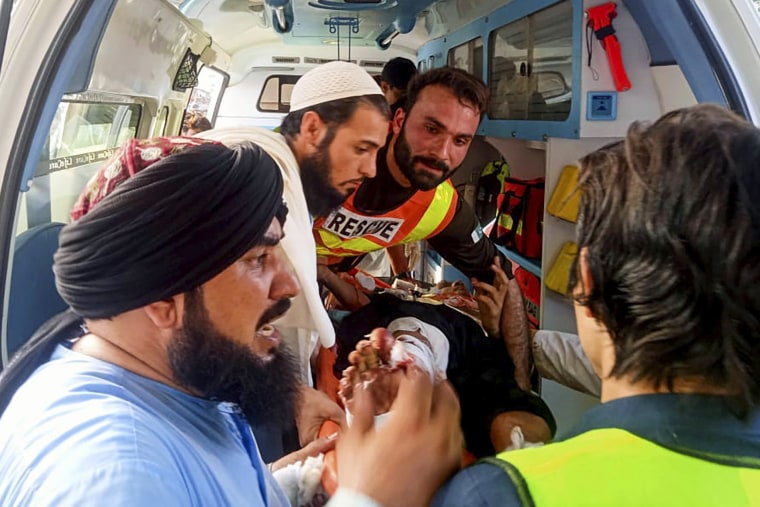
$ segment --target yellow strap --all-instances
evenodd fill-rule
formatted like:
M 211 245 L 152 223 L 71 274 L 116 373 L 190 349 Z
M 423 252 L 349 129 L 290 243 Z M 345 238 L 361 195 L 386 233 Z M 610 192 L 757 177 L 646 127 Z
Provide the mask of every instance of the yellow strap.
M 430 234 L 438 228 L 447 215 L 456 191 L 448 180 L 436 187 L 436 192 L 430 205 L 420 221 L 415 228 L 404 240 L 404 243 L 412 242 L 427 238 Z

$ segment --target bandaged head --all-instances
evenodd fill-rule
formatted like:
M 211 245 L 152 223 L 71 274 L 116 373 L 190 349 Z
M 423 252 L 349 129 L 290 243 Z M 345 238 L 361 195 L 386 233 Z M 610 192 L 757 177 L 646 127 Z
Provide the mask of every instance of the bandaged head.
M 197 288 L 224 270 L 260 241 L 275 217 L 283 224 L 286 212 L 282 197 L 283 183 L 279 168 L 263 150 L 248 142 L 231 148 L 197 140 L 161 138 L 157 140 L 132 140 L 92 179 L 73 212 L 79 218 L 61 230 L 59 248 L 55 255 L 54 269 L 58 291 L 75 312 L 85 318 L 107 318 Z

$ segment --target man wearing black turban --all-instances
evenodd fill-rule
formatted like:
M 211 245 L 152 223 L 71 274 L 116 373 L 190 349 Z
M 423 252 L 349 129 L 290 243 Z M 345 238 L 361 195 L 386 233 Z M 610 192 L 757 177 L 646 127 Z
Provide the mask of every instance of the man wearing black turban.
M 246 420 L 291 419 L 297 379 L 290 355 L 279 347 L 279 337 L 269 323 L 286 311 L 299 288 L 278 247 L 287 210 L 282 201 L 282 176 L 270 156 L 249 142 L 232 148 L 210 143 L 190 147 L 155 163 L 125 181 L 81 218 L 63 228 L 54 268 L 58 290 L 71 309 L 45 327 L 56 331 L 38 333 L 33 342 L 57 343 L 50 358 L 18 389 L 0 419 L 3 479 L 0 489 L 0 504 L 56 504 L 86 500 L 115 505 L 244 505 L 288 505 L 260 458 Z
M 246 142 L 232 148 L 180 138 L 129 141 L 90 183 L 90 191 L 75 207 L 76 220 L 62 230 L 54 267 L 58 291 L 71 308 L 42 326 L 0 377 L 0 505 L 216 505 L 285 506 L 290 504 L 260 457 L 249 423 L 290 421 L 298 382 L 294 365 L 271 322 L 284 313 L 299 290 L 279 245 L 287 211 L 282 201 L 283 183 L 279 169 L 262 149 Z M 369 403 L 357 404 L 357 422 L 345 436 L 341 485 L 330 506 L 377 506 L 370 496 L 387 505 L 399 505 L 399 500 L 428 497 L 454 468 L 462 445 L 457 426 L 459 411 L 454 392 L 443 384 L 434 389 L 426 376 L 400 372 L 399 401 L 387 427 L 370 442 L 359 442 L 374 409 Z M 320 439 L 298 454 L 299 458 L 334 446 L 334 439 Z M 417 447 L 393 447 L 402 437 L 409 437 Z M 413 469 L 425 484 L 403 482 Z

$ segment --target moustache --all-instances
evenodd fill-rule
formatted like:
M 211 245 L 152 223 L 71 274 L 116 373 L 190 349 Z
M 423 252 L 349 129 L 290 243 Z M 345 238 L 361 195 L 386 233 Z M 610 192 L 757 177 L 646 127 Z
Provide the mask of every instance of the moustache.
M 290 299 L 281 299 L 276 302 L 263 313 L 256 327 L 259 328 L 270 322 L 275 320 L 286 313 L 290 307 L 291 303 Z
M 413 164 L 415 164 L 418 162 L 424 163 L 424 164 L 435 168 L 441 171 L 446 174 L 450 171 L 450 167 L 445 163 L 437 159 L 429 157 L 418 156 L 414 156 L 412 160 Z

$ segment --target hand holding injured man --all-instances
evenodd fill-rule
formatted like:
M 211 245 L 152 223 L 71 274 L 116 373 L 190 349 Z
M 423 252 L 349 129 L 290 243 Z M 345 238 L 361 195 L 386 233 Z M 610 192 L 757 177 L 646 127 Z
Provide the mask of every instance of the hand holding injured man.
M 332 499 L 342 504 L 366 507 L 428 505 L 438 488 L 460 467 L 464 441 L 459 425 L 460 409 L 456 393 L 446 381 L 435 382 L 408 357 L 392 368 L 375 362 L 378 358 L 365 347 L 362 360 L 378 366 L 364 369 L 354 377 L 358 382 L 345 390 L 352 413 L 351 424 L 343 427 L 337 442 L 337 467 L 335 453 L 310 457 L 274 472 L 275 477 L 282 487 L 293 506 L 324 505 L 327 497 L 325 477 L 332 476 L 332 484 L 341 484 Z M 377 342 L 385 353 L 384 360 L 389 360 L 391 350 L 385 329 L 375 333 L 385 341 Z M 386 411 L 383 425 L 377 425 L 374 415 Z M 407 440 L 415 442 L 415 446 L 389 444 Z M 379 467 L 378 463 L 395 463 L 394 467 Z M 418 479 L 414 482 L 401 480 L 413 475 Z M 427 449 L 421 454 L 418 449 Z
M 396 310 L 403 315 L 381 322 L 386 328 L 373 328 L 367 335 L 361 334 L 351 349 L 345 351 L 349 365 L 343 371 L 338 394 L 346 409 L 348 425 L 338 439 L 338 453 L 351 432 L 359 431 L 369 446 L 387 432 L 398 432 L 398 426 L 391 426 L 391 421 L 410 417 L 409 410 L 401 399 L 403 386 L 410 376 L 424 378 L 424 383 L 435 387 L 436 392 L 447 393 L 452 390 L 446 378 L 451 374 L 454 385 L 469 413 L 460 415 L 458 405 L 447 423 L 452 425 L 459 441 L 457 449 L 457 464 L 462 464 L 464 456 L 461 427 L 465 429 L 468 449 L 477 457 L 488 452 L 531 445 L 530 441 L 548 440 L 550 433 L 545 418 L 551 418 L 550 413 L 539 417 L 541 407 L 531 407 L 541 401 L 518 388 L 514 383 L 493 382 L 500 362 L 483 363 L 484 358 L 497 358 L 500 346 L 505 375 L 510 372 L 507 352 L 501 342 L 471 333 L 479 327 L 468 317 L 450 308 L 413 302 L 405 302 L 386 294 L 367 307 L 366 313 L 358 312 L 342 325 L 338 335 L 349 339 L 348 326 L 357 331 L 356 319 L 366 325 L 374 321 L 367 313 L 373 309 L 386 316 L 391 312 L 387 305 L 403 305 Z M 287 474 L 296 485 L 291 488 L 294 505 L 314 505 L 313 501 L 303 502 L 304 498 L 326 498 L 326 493 L 319 487 L 315 491 L 313 478 L 321 476 L 327 493 L 335 493 L 330 486 L 339 483 L 345 488 L 344 473 L 356 479 L 357 458 L 346 464 L 344 459 L 336 464 L 334 453 L 328 454 L 325 460 L 312 460 L 292 466 L 286 474 L 276 471 L 275 476 L 282 483 L 282 477 Z M 441 451 L 441 434 L 417 435 L 425 429 L 414 426 L 386 442 L 397 442 L 394 452 L 404 453 L 404 448 L 420 448 L 402 444 L 423 438 L 438 439 L 433 447 Z M 443 312 L 436 326 L 410 315 L 424 311 Z M 445 335 L 438 326 L 446 322 L 457 322 L 464 327 L 457 332 L 448 328 L 449 336 Z M 370 422 L 357 422 L 360 417 L 370 418 Z M 365 470 L 370 476 L 380 472 Z M 425 455 L 425 460 L 432 460 L 431 455 Z M 353 436 L 353 444 L 361 437 Z
M 551 439 L 555 426 L 550 411 L 538 396 L 520 388 L 515 378 L 516 371 L 507 349 L 506 339 L 500 339 L 498 329 L 503 326 L 508 279 L 496 260 L 493 265 L 495 285 L 477 284 L 478 293 L 474 298 L 462 287 L 455 286 L 449 291 L 441 290 L 437 299 L 426 297 L 408 299 L 403 291 L 386 289 L 386 293 L 366 295 L 366 301 L 350 315 L 344 317 L 338 328 L 338 348 L 334 372 L 341 377 L 337 394 L 346 409 L 346 418 L 353 431 L 357 414 L 358 395 L 370 401 L 373 432 L 385 433 L 388 420 L 406 415 L 397 411 L 400 384 L 412 371 L 422 376 L 433 385 L 452 385 L 463 409 L 453 420 L 458 432 L 463 430 L 467 452 L 461 444 L 458 449 L 459 463 L 465 462 L 509 448 L 514 449 Z M 336 466 L 335 452 L 331 452 L 323 459 L 294 466 L 299 470 L 297 477 L 312 478 L 322 473 L 322 482 L 328 493 L 334 493 L 338 479 L 343 479 L 344 466 L 357 467 L 356 463 Z M 332 275 L 330 289 L 341 294 L 356 294 L 354 287 L 342 290 L 345 284 Z M 410 434 L 403 434 L 393 441 L 401 447 L 417 438 Z M 462 300 L 467 295 L 467 305 L 455 309 L 450 306 Z M 510 312 L 522 311 L 521 298 L 517 298 L 517 310 L 510 308 Z M 340 447 L 345 438 L 345 427 L 337 446 Z M 482 327 L 487 327 L 496 336 L 488 336 Z M 306 486 L 307 493 L 299 496 L 310 498 L 311 488 Z M 301 486 L 312 484 L 313 480 L 301 480 Z M 475 316 L 468 310 L 475 307 Z M 431 300 L 435 304 L 422 303 Z M 326 494 L 320 490 L 317 496 Z
M 361 340 L 349 355 L 350 366 L 346 369 L 340 383 L 339 395 L 347 409 L 347 419 L 350 425 L 352 418 L 352 405 L 355 386 L 363 386 L 373 399 L 377 421 L 382 421 L 396 397 L 399 377 L 398 372 L 413 365 L 427 375 L 433 383 L 446 378 L 446 367 L 449 349 L 449 343 L 441 331 L 413 317 L 402 317 L 391 322 L 387 329 L 378 328 L 372 331 L 368 340 Z
M 436 328 L 414 318 L 405 317 L 394 320 L 387 328 L 378 328 L 372 331 L 366 340 L 360 341 L 350 355 L 351 366 L 346 369 L 340 383 L 339 395 L 346 409 L 346 419 L 352 431 L 357 431 L 353 426 L 359 426 L 362 436 L 342 436 L 342 447 L 364 445 L 373 448 L 377 445 L 360 441 L 367 437 L 368 428 L 384 431 L 400 431 L 405 426 L 425 417 L 410 408 L 400 391 L 404 382 L 411 382 L 415 387 L 406 387 L 407 391 L 421 390 L 423 394 L 432 386 L 443 392 L 441 396 L 454 398 L 445 402 L 450 406 L 446 411 L 437 413 L 437 418 L 448 417 L 440 423 L 441 428 L 451 433 L 448 442 L 454 446 L 445 453 L 453 456 L 451 466 L 433 467 L 441 484 L 458 466 L 464 444 L 459 426 L 459 409 L 453 389 L 444 383 L 449 344 L 444 335 Z M 275 471 L 275 477 L 286 492 L 293 506 L 321 504 L 327 493 L 334 493 L 328 485 L 336 481 L 330 479 L 324 491 L 319 482 L 326 464 L 320 456 L 307 458 Z M 351 484 L 363 484 L 360 490 L 366 492 L 365 483 L 369 478 L 357 477 L 356 472 L 340 472 L 345 468 L 356 469 L 355 458 L 351 458 L 351 464 L 342 464 L 338 470 L 324 471 L 325 476 L 333 477 L 338 473 L 341 486 L 345 487 L 345 475 L 351 477 Z M 399 440 L 408 438 L 416 431 L 424 431 L 425 424 L 408 428 L 399 435 Z M 407 505 L 419 505 L 418 500 L 428 500 L 433 495 L 431 491 L 421 496 L 416 492 L 417 500 Z M 402 498 L 389 498 L 385 505 L 401 505 Z M 384 429 L 392 417 L 401 420 L 396 426 Z M 377 491 L 383 489 L 383 482 L 376 482 Z M 327 467 L 334 466 L 334 460 L 328 460 Z M 366 452 L 378 453 L 378 448 Z M 366 472 L 375 476 L 378 471 Z M 349 459 L 344 451 L 343 460 Z M 418 396 L 422 402 L 425 396 Z M 441 438 L 435 434 L 431 438 Z

